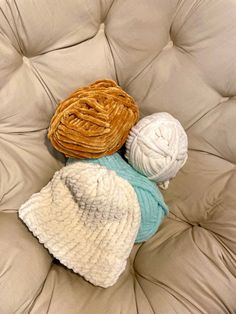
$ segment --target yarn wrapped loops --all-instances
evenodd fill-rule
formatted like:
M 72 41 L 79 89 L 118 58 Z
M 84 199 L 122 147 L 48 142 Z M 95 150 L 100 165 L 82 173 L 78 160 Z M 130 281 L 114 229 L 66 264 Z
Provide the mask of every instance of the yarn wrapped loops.
M 53 146 L 59 151 L 63 153 L 68 157 L 83 158 L 98 158 L 106 155 L 110 155 L 119 150 L 125 142 L 132 127 L 138 120 L 139 116 L 139 112 L 138 107 L 133 98 L 128 94 L 112 80 L 99 80 L 88 86 L 80 88 L 59 104 L 54 115 L 51 120 L 48 132 L 48 136 Z
M 188 142 L 186 133 L 179 121 L 169 114 L 164 112 L 153 114 L 142 119 L 132 128 L 130 133 L 126 142 L 126 157 L 131 165 L 138 171 L 146 176 L 151 180 L 157 182 L 160 187 L 164 189 L 168 188 L 170 178 L 175 177 L 180 168 L 184 165 L 187 159 Z

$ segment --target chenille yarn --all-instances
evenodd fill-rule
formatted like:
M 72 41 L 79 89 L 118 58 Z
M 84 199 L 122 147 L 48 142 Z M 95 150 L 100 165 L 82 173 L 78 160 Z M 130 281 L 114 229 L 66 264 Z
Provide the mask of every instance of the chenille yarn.
M 38 193 L 33 194 L 30 199 L 19 208 L 19 216 L 38 239 L 59 261 L 95 285 L 106 287 L 113 285 L 124 270 L 138 231 L 140 223 L 140 210 L 138 201 L 135 191 L 129 183 L 114 172 L 100 165 L 81 162 L 76 162 L 57 171 L 50 182 Z
M 151 181 L 145 176 L 138 172 L 133 168 L 121 157 L 119 153 L 115 153 L 115 154 L 97 159 L 89 159 L 81 160 L 81 162 L 96 164 L 106 167 L 108 169 L 115 171 L 116 174 L 124 179 L 130 183 L 137 195 L 139 203 L 141 214 L 141 223 L 135 241 L 137 243 L 146 241 L 154 235 L 157 231 L 164 217 L 168 212 L 168 208 L 164 201 L 163 197 L 155 183 Z M 75 159 L 69 158 L 67 162 L 69 164 L 79 162 Z
M 138 171 L 157 183 L 164 189 L 168 188 L 169 180 L 174 177 L 187 160 L 188 143 L 187 136 L 180 122 L 168 113 L 164 112 L 156 113 L 145 117 L 138 122 L 131 130 L 126 143 L 126 157 L 131 165 Z
M 98 158 L 103 156 L 112 154 L 118 150 L 125 142 L 132 126 L 138 121 L 139 115 L 138 107 L 133 98 L 128 94 L 112 80 L 99 80 L 88 86 L 81 87 L 66 99 L 59 104 L 54 115 L 51 120 L 48 132 L 48 136 L 53 146 L 59 151 L 70 157 L 81 158 Z

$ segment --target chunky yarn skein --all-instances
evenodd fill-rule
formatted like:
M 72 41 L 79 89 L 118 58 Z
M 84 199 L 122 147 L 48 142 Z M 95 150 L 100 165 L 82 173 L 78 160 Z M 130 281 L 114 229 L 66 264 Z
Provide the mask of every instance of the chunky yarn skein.
M 171 178 L 175 177 L 180 168 L 184 165 L 187 159 L 188 142 L 186 134 L 180 122 L 168 113 L 164 112 L 153 114 L 142 119 L 132 128 L 126 142 L 126 157 L 131 165 L 138 171 L 146 176 L 151 180 L 157 182 L 160 187 L 164 189 L 167 189 Z
M 112 80 L 99 80 L 88 86 L 81 87 L 66 99 L 59 104 L 49 126 L 48 136 L 52 144 L 55 148 L 69 157 L 82 158 L 98 158 L 103 156 L 110 155 L 119 150 L 125 142 L 132 127 L 138 120 L 139 116 L 139 109 L 133 98 L 128 94 Z

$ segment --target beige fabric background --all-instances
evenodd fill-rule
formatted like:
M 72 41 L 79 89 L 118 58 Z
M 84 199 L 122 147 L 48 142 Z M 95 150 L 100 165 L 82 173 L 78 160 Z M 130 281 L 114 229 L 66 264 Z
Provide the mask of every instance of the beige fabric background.
M 207 314 L 236 313 L 236 143 L 235 139 L 236 123 L 236 0 L 66 0 L 0 0 L 0 221 L 0 314 L 100 314 L 203 313 Z M 102 78 L 115 79 L 139 104 L 143 115 L 166 110 L 181 121 L 189 137 L 189 159 L 184 167 L 170 185 L 164 196 L 170 208 L 170 214 L 156 235 L 146 243 L 134 248 L 126 271 L 112 288 L 104 289 L 93 286 L 52 259 L 46 250 L 31 234 L 17 217 L 17 209 L 32 193 L 40 190 L 63 164 L 63 157 L 54 151 L 46 138 L 48 124 L 58 102 L 80 86 Z

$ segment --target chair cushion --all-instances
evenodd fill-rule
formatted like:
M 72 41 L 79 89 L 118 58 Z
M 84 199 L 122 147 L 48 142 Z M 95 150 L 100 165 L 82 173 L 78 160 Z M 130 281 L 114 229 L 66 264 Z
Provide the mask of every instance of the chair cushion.
M 0 2 L 0 106 L 1 110 L 0 131 L 0 212 L 0 251 L 1 255 L 0 274 L 0 310 L 5 314 L 16 312 L 37 314 L 48 313 L 86 314 L 101 313 L 164 313 L 236 313 L 235 291 L 236 287 L 236 224 L 235 173 L 236 151 L 235 137 L 236 95 L 236 2 L 229 0 L 199 1 L 193 0 L 151 1 L 131 0 L 69 0 L 65 1 L 41 0 L 9 0 Z M 170 184 L 164 196 L 170 211 L 157 233 L 144 245 L 135 245 L 125 272 L 113 287 L 104 289 L 93 286 L 55 261 L 51 262 L 49 254 L 33 237 L 16 217 L 19 206 L 29 198 L 31 194 L 40 190 L 64 164 L 64 157 L 51 147 L 46 136 L 48 125 L 58 102 L 79 87 L 104 78 L 114 80 L 138 102 L 142 116 L 158 112 L 168 112 L 180 121 L 188 135 L 189 147 L 189 157 L 187 162 Z

